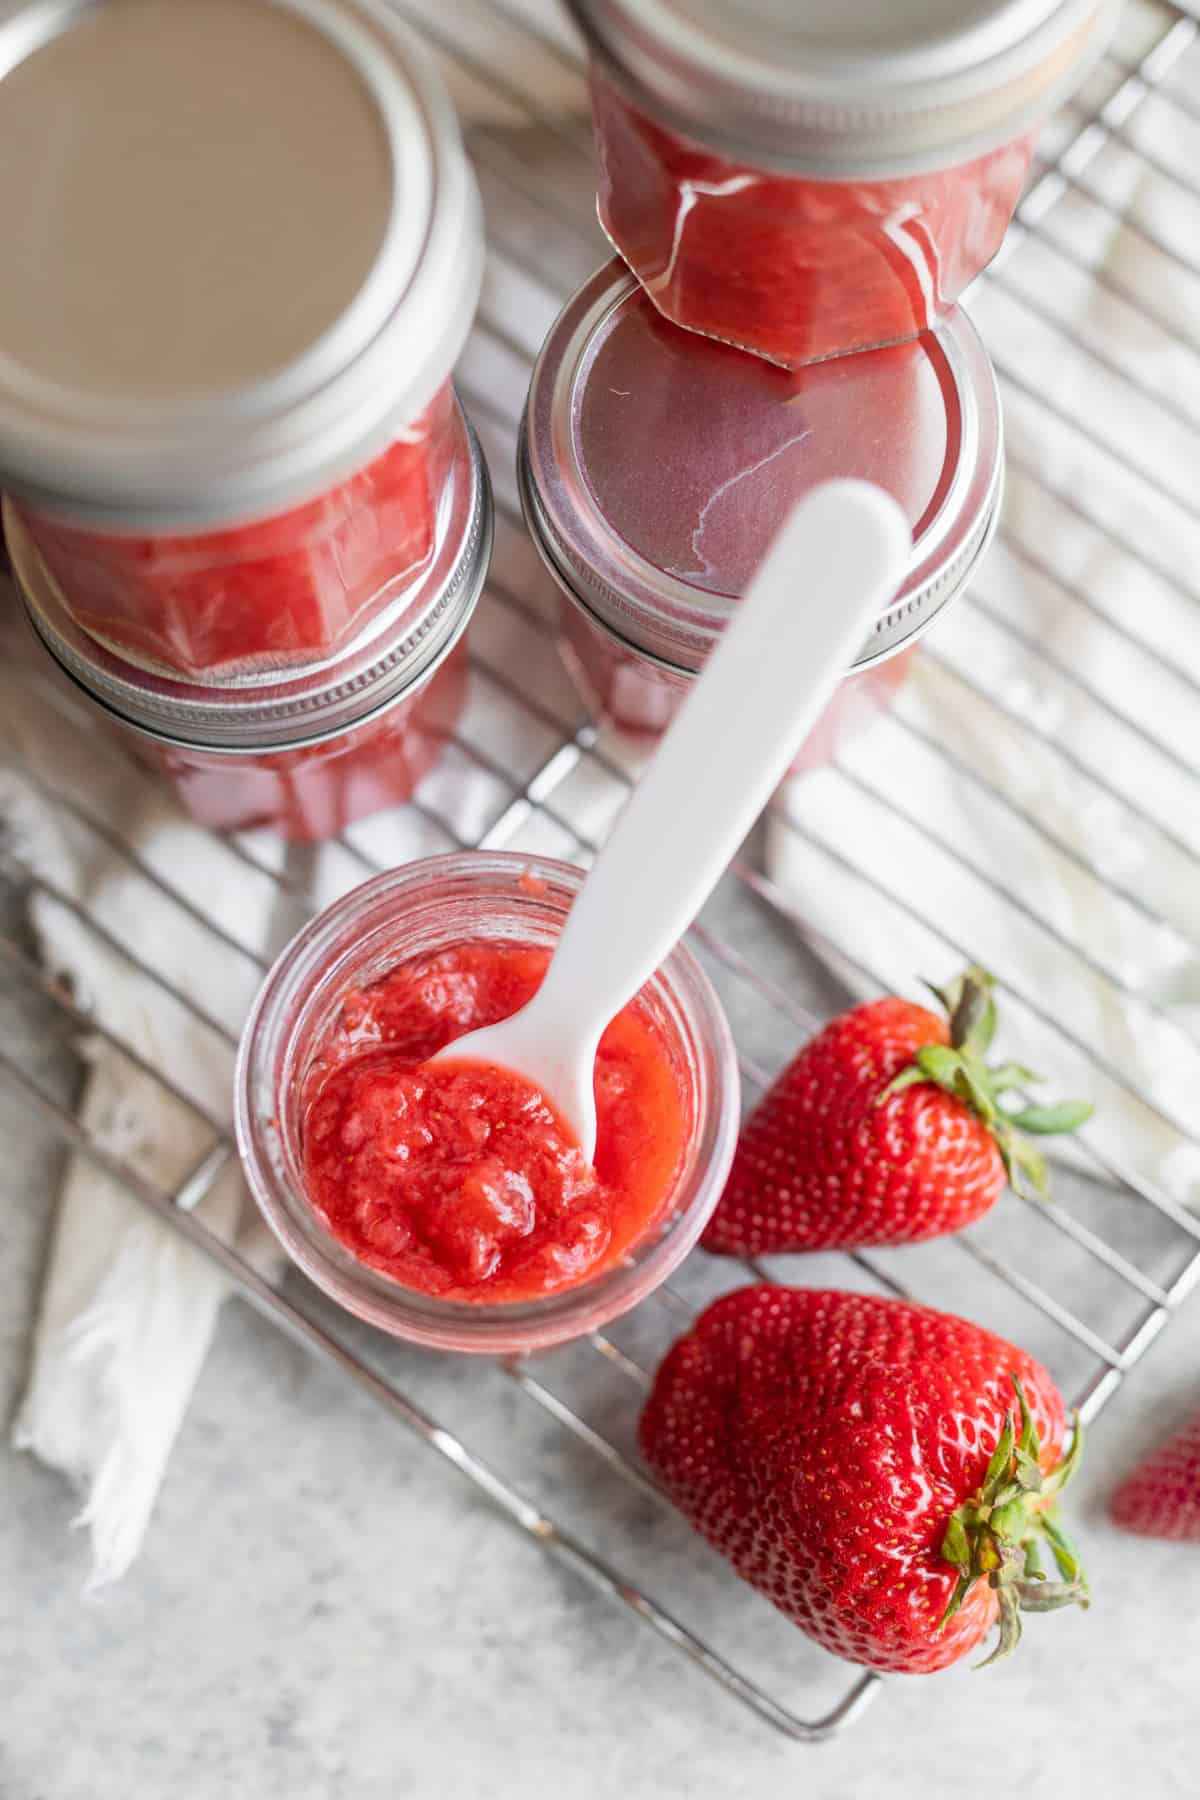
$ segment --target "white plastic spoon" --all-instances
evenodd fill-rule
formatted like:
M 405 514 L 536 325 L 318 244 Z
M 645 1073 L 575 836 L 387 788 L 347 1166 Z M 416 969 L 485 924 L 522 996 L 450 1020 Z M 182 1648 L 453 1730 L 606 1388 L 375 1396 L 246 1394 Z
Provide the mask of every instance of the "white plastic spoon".
M 910 527 L 896 502 L 870 482 L 838 481 L 819 486 L 799 503 L 776 535 L 731 622 L 643 774 L 574 902 L 534 999 L 508 1019 L 462 1036 L 439 1052 L 434 1061 L 472 1060 L 509 1068 L 540 1089 L 575 1135 L 589 1163 L 595 1155 L 594 1063 L 600 1039 L 610 1021 L 651 976 L 687 929 L 784 774 L 903 574 L 911 551 Z

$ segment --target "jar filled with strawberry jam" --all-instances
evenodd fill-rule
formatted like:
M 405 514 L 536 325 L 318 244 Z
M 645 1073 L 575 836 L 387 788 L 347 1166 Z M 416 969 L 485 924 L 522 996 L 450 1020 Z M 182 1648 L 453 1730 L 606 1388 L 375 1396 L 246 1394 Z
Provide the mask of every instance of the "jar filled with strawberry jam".
M 941 328 L 907 343 L 786 371 L 666 322 L 623 264 L 614 259 L 575 295 L 551 329 L 532 376 L 519 447 L 518 482 L 533 540 L 561 590 L 559 642 L 584 700 L 620 731 L 651 739 L 665 729 L 712 649 L 772 538 L 798 498 L 823 480 L 864 478 L 890 491 L 912 520 L 913 546 L 909 569 L 801 751 L 797 768 L 824 762 L 892 702 L 921 634 L 970 579 L 994 529 L 1002 485 L 1002 439 L 999 397 L 987 352 L 965 312 L 955 308 Z M 796 605 L 822 605 L 822 569 L 796 570 Z
M 510 1072 L 466 1062 L 431 1071 L 427 1061 L 473 1028 L 511 1016 L 536 992 L 584 874 L 566 863 L 505 853 L 466 851 L 408 864 L 369 881 L 318 916 L 286 948 L 265 980 L 243 1034 L 235 1086 L 237 1139 L 248 1184 L 269 1226 L 304 1273 L 351 1313 L 400 1338 L 445 1350 L 505 1354 L 537 1350 L 594 1332 L 660 1287 L 697 1241 L 720 1195 L 732 1159 L 740 1112 L 737 1061 L 728 1023 L 708 976 L 684 944 L 676 946 L 635 998 L 614 1014 L 596 1058 L 597 1142 L 590 1166 L 548 1097 Z
M 485 464 L 470 436 L 467 463 L 450 484 L 432 560 L 421 579 L 407 587 L 405 607 L 381 629 L 361 636 L 321 664 L 259 672 L 220 682 L 189 680 L 145 669 L 83 631 L 10 500 L 3 507 L 14 576 L 29 622 L 58 671 L 88 697 L 135 756 L 171 782 L 181 803 L 199 824 L 226 831 L 269 826 L 291 840 L 324 840 L 371 813 L 405 802 L 442 754 L 464 706 L 467 687 L 466 631 L 485 578 L 492 540 L 492 504 Z
M 472 448 L 448 378 L 476 307 L 482 267 L 480 210 L 450 101 L 419 45 L 387 8 L 350 0 L 110 0 L 105 4 L 5 8 L 0 25 L 0 214 L 5 220 L 4 280 L 0 283 L 0 480 L 76 624 L 109 649 L 153 672 L 202 682 L 322 663 L 368 632 L 386 635 L 432 567 L 456 485 L 469 485 Z
M 1116 11 L 1114 0 L 706 0 L 568 0 L 590 49 L 601 224 L 666 318 L 791 366 L 857 349 L 902 341 L 936 325 L 997 250 L 1019 198 L 1040 123 L 1080 82 L 1106 42 Z

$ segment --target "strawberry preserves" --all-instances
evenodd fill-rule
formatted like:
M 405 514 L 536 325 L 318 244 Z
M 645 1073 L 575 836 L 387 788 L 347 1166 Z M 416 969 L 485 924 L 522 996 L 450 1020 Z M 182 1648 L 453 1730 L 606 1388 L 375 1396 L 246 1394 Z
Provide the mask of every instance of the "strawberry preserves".
M 251 1192 L 287 1251 L 311 1279 L 354 1314 L 404 1339 L 443 1349 L 504 1354 L 531 1350 L 586 1334 L 627 1311 L 668 1277 L 702 1232 L 730 1166 L 740 1113 L 736 1058 L 726 1020 L 710 982 L 686 948 L 678 946 L 605 1031 L 596 1064 L 597 1148 L 591 1167 L 547 1096 L 505 1070 L 460 1059 L 431 1065 L 429 1058 L 474 1028 L 509 1016 L 535 994 L 584 875 L 569 864 L 499 853 L 468 851 L 407 864 L 374 879 L 330 906 L 291 942 L 266 979 L 243 1035 L 236 1089 L 238 1143 Z
M 602 1039 L 596 1063 L 597 1151 L 593 1168 L 545 1095 L 510 1071 L 472 1062 L 428 1064 L 427 1059 L 469 1030 L 507 1017 L 534 995 L 550 958 L 547 949 L 477 940 L 398 965 L 373 984 L 345 995 L 337 1020 L 307 1076 L 304 1109 L 304 1168 L 310 1201 L 328 1226 L 355 1256 L 404 1285 L 443 1297 L 473 1301 L 518 1301 L 578 1282 L 612 1264 L 656 1223 L 674 1192 L 689 1134 L 688 1102 L 661 1034 L 636 1001 L 615 1017 Z
M 1114 10 L 1110 0 L 985 0 L 966 8 L 919 0 L 896 9 L 861 0 L 834 8 L 807 0 L 786 7 L 748 0 L 570 0 L 593 54 L 592 99 L 598 153 L 600 219 L 611 240 L 668 319 L 790 366 L 845 352 L 902 341 L 936 325 L 997 250 L 1020 195 L 1040 122 L 1081 78 L 1103 43 Z
M 200 824 L 221 830 L 272 827 L 293 840 L 318 840 L 334 835 L 360 818 L 410 799 L 417 784 L 439 759 L 462 711 L 467 691 L 466 631 L 486 573 L 493 529 L 490 491 L 481 457 L 468 436 L 466 468 L 456 469 L 446 493 L 438 539 L 425 575 L 407 589 L 404 607 L 364 639 L 361 635 L 319 667 L 264 672 L 237 682 L 191 681 L 152 672 L 91 637 L 71 614 L 16 509 L 7 504 L 5 517 L 18 587 L 32 625 L 54 662 L 109 718 L 135 754 L 171 780 L 183 805 Z
M 423 413 L 366 467 L 299 506 L 262 520 L 202 533 L 100 533 L 29 508 L 20 509 L 23 522 L 76 621 L 94 637 L 140 663 L 201 678 L 326 659 L 389 606 L 404 605 L 413 584 L 427 570 L 434 554 L 439 510 L 453 471 L 471 457 L 463 418 L 447 383 Z
M 296 842 L 314 842 L 335 836 L 357 821 L 410 800 L 420 782 L 437 765 L 460 718 L 466 700 L 468 677 L 466 646 L 460 643 L 429 677 L 366 719 L 318 740 L 275 750 L 258 750 L 234 756 L 210 748 L 134 733 L 129 738 L 135 754 L 166 776 L 193 820 L 212 829 L 230 831 L 267 827 Z
M 599 213 L 605 231 L 667 319 L 791 367 L 830 356 L 908 340 L 937 325 L 973 278 L 993 259 L 1014 211 L 1034 149 L 1031 134 L 958 167 L 888 180 L 832 182 L 791 177 L 719 156 L 648 118 L 600 77 L 591 84 L 599 161 Z

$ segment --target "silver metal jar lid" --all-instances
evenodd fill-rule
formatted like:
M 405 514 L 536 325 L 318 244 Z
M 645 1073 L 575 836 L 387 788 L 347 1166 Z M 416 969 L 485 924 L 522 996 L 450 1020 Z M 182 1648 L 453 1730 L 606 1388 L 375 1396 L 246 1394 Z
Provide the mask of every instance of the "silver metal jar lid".
M 676 129 L 730 155 L 799 174 L 886 178 L 965 161 L 1020 136 L 1065 99 L 1104 49 L 1119 10 L 1119 0 L 837 0 L 566 0 L 592 50 L 633 100 Z
M 196 750 L 255 755 L 313 745 L 367 722 L 424 683 L 447 657 L 467 626 L 487 574 L 493 538 L 493 506 L 487 470 L 473 433 L 466 475 L 456 470 L 432 565 L 412 593 L 411 603 L 384 633 L 355 640 L 342 655 L 310 669 L 270 672 L 232 684 L 208 685 L 162 677 L 130 663 L 92 639 L 75 624 L 10 501 L 3 502 L 3 521 L 13 573 L 32 628 L 60 667 L 95 701 L 124 723 L 161 741 Z
M 559 584 L 609 632 L 670 669 L 694 673 L 714 645 L 781 520 L 798 497 L 822 480 L 857 476 L 877 482 L 897 498 L 914 524 L 914 555 L 903 587 L 879 618 L 854 667 L 875 663 L 910 643 L 965 586 L 994 528 L 1002 487 L 1003 453 L 999 395 L 987 351 L 963 310 L 955 309 L 940 330 L 909 343 L 824 361 L 790 372 L 664 321 L 624 265 L 615 259 L 583 286 L 555 322 L 534 368 L 518 448 L 518 485 L 533 540 Z M 819 604 L 819 570 L 800 594 Z
M 479 202 L 448 95 L 420 45 L 380 0 L 62 0 L 0 9 L 0 215 L 4 229 L 4 272 L 0 287 L 0 486 L 78 521 L 127 530 L 187 530 L 263 517 L 314 495 L 368 461 L 426 406 L 451 369 L 474 317 L 484 263 Z

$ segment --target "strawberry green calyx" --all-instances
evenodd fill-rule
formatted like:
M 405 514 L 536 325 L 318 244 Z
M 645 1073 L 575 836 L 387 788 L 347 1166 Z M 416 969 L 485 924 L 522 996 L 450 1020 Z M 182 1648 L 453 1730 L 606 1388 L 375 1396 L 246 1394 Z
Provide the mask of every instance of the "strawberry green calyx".
M 998 1598 L 1000 1641 L 979 1668 L 1010 1654 L 1021 1638 L 1021 1612 L 1047 1612 L 1070 1604 L 1089 1605 L 1088 1586 L 1077 1556 L 1061 1527 L 1056 1500 L 1079 1467 L 1083 1448 L 1083 1429 L 1076 1413 L 1070 1451 L 1049 1474 L 1043 1474 L 1038 1464 L 1038 1436 L 1020 1379 L 1012 1376 L 1019 1408 L 1019 1431 L 1010 1407 L 978 1492 L 950 1515 L 941 1547 L 942 1558 L 958 1570 L 958 1578 L 937 1630 L 943 1630 L 978 1580 L 985 1579 Z M 1040 1557 L 1041 1543 L 1048 1545 L 1061 1580 L 1047 1580 Z
M 997 1145 L 1010 1184 L 1021 1194 L 1047 1197 L 1048 1181 L 1044 1159 L 1026 1134 L 1051 1135 L 1073 1132 L 1093 1115 L 1090 1103 L 1074 1100 L 1046 1106 L 1023 1104 L 1019 1110 L 1009 1110 L 1002 1097 L 1043 1079 L 1018 1063 L 989 1064 L 984 1060 L 997 1027 L 992 975 L 973 965 L 946 990 L 929 985 L 950 1019 L 950 1044 L 930 1044 L 917 1051 L 914 1061 L 899 1073 L 879 1094 L 879 1103 L 908 1087 L 925 1082 L 933 1083 L 965 1104 L 983 1122 Z

